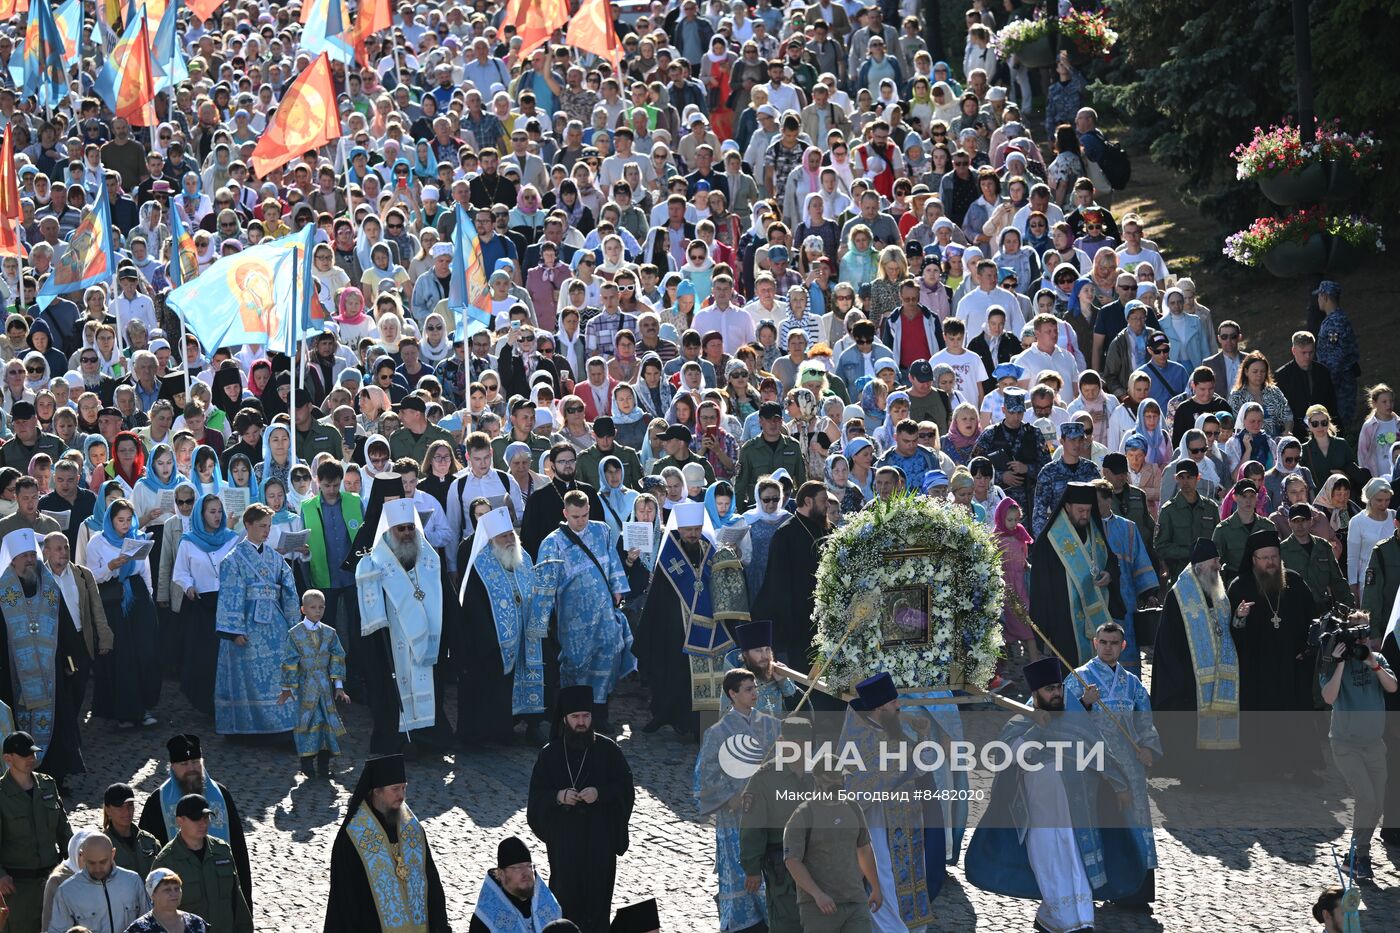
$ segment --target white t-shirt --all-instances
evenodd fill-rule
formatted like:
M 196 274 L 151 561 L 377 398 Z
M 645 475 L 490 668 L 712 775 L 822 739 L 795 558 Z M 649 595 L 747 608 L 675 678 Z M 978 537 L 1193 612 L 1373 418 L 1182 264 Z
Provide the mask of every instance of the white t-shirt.
M 944 349 L 930 357 L 929 362 L 933 368 L 945 363 L 952 367 L 958 379 L 958 390 L 966 399 L 975 399 L 979 397 L 980 383 L 989 377 L 979 354 L 965 350 L 959 355 Z
M 1167 269 L 1164 261 L 1157 251 L 1144 248 L 1138 254 L 1130 254 L 1126 252 L 1126 247 L 1119 247 L 1116 251 L 1119 258 L 1119 268 L 1128 271 L 1134 271 L 1139 263 L 1146 262 L 1153 266 L 1155 279 L 1159 282 L 1164 281 L 1167 275 Z
M 1023 368 L 1025 376 L 1022 385 L 1028 389 L 1033 385 L 1036 375 L 1043 370 L 1052 369 L 1062 377 L 1063 384 L 1058 394 L 1061 402 L 1066 404 L 1076 397 L 1079 367 L 1073 356 L 1059 346 L 1055 347 L 1053 353 L 1046 354 L 1033 345 L 1030 348 L 1013 357 L 1012 361 Z

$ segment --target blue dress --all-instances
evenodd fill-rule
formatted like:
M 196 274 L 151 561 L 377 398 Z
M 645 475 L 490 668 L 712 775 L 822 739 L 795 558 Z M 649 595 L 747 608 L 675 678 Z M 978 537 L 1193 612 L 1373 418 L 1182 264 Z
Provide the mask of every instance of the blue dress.
M 290 732 L 296 724 L 296 708 L 277 703 L 282 687 L 282 668 L 288 652 L 288 629 L 298 619 L 299 603 L 292 573 L 284 559 L 270 547 L 260 549 L 243 539 L 220 566 L 220 593 L 216 626 L 221 638 L 215 684 L 215 726 L 219 734 L 264 734 Z M 233 640 L 239 636 L 247 637 L 247 644 L 240 646 Z

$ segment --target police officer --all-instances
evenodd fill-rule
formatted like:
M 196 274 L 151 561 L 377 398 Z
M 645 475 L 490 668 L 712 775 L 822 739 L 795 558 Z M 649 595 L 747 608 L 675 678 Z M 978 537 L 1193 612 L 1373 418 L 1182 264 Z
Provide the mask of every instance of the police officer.
M 177 873 L 184 883 L 180 909 L 198 915 L 207 921 L 211 929 L 236 933 L 253 933 L 253 922 L 248 902 L 239 880 L 230 845 L 209 833 L 209 819 L 213 812 L 204 796 L 197 794 L 183 796 L 176 807 L 177 834 L 156 856 L 152 869 L 167 868 Z
M 1318 308 L 1324 316 L 1317 330 L 1316 360 L 1329 370 L 1336 391 L 1339 422 L 1339 433 L 1349 428 L 1356 410 L 1358 381 L 1360 373 L 1358 339 L 1347 314 L 1341 307 L 1342 288 L 1336 281 L 1324 280 L 1315 291 Z
M 152 834 L 139 828 L 135 823 L 135 791 L 128 783 L 114 783 L 108 787 L 104 794 L 103 807 L 103 832 L 114 844 L 117 866 L 136 872 L 144 879 L 151 870 L 154 859 L 162 847 L 160 841 Z
M 29 733 L 20 731 L 7 736 L 0 748 L 8 771 L 0 780 L 0 891 L 9 909 L 8 930 L 32 931 L 40 929 L 45 882 L 52 869 L 62 858 L 72 834 L 55 780 L 49 776 L 35 772 L 39 747 Z

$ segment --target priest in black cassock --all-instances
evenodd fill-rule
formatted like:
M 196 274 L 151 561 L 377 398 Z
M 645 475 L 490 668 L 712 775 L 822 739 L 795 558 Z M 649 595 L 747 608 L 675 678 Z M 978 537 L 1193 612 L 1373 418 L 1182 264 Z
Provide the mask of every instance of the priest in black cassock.
M 1060 653 L 1076 667 L 1097 657 L 1091 641 L 1099 626 L 1123 617 L 1125 609 L 1117 582 L 1120 571 L 1116 557 L 1109 547 L 1097 506 L 1097 490 L 1089 483 L 1070 482 L 1030 550 L 1030 606 L 1035 622 Z
M 560 443 L 552 447 L 546 458 L 554 469 L 551 483 L 532 492 L 526 502 L 520 528 L 521 542 L 526 552 L 533 558 L 537 557 L 539 548 L 544 539 L 559 526 L 563 519 L 563 497 L 568 491 L 576 489 L 584 492 L 590 500 L 590 521 L 605 521 L 605 515 L 596 488 L 575 478 L 578 454 L 572 444 Z
M 581 933 L 607 933 L 618 858 L 627 851 L 635 790 L 629 765 L 614 740 L 592 730 L 593 697 L 591 687 L 580 685 L 560 689 L 556 709 L 559 732 L 553 741 L 541 750 L 532 772 L 528 796 L 527 819 L 533 833 L 545 843 L 549 862 L 549 885 L 564 910 L 564 916 L 578 925 Z
M 1154 646 L 1151 693 L 1152 711 L 1171 714 L 1157 718 L 1164 749 L 1163 761 L 1168 771 L 1193 784 L 1229 783 L 1240 745 L 1239 666 L 1232 631 L 1232 608 L 1222 576 L 1218 549 L 1211 539 L 1202 537 L 1191 548 L 1188 566 L 1179 574 L 1168 596 Z
M 712 606 L 711 569 L 715 548 L 702 534 L 706 512 L 702 502 L 684 501 L 671 510 L 633 645 L 640 671 L 651 689 L 650 719 L 642 731 L 652 734 L 668 724 L 680 733 L 698 738 L 700 720 L 692 708 L 691 666 L 686 647 L 693 624 L 699 626 L 708 635 L 717 631 L 721 642 L 729 640 L 722 624 L 714 621 Z
M 406 777 L 402 755 L 368 758 L 347 807 L 346 816 L 333 844 L 330 871 L 330 889 L 323 933 L 379 933 L 391 929 L 425 930 L 429 933 L 447 933 L 449 929 L 444 892 L 423 828 L 406 803 Z
M 546 682 L 542 643 L 548 632 L 549 618 L 534 598 L 535 576 L 533 560 L 524 552 L 513 529 L 509 510 L 504 505 L 481 516 L 469 541 L 472 546 L 462 564 L 463 582 L 459 595 L 463 618 L 463 637 L 459 646 L 463 676 L 458 685 L 457 739 L 469 749 L 489 743 L 508 745 L 513 740 L 516 717 L 544 718 Z
M 659 933 L 660 927 L 658 905 L 656 899 L 653 898 L 619 908 L 612 922 L 609 933 Z
M 755 599 L 751 614 L 753 618 L 772 618 L 774 625 L 774 653 L 778 660 L 799 671 L 806 672 L 811 668 L 812 615 L 814 608 L 817 570 L 823 542 L 830 533 L 827 515 L 827 491 L 822 481 L 807 481 L 800 486 L 795 495 L 795 513 L 781 525 L 772 537 L 763 587 Z
M 66 776 L 85 772 L 78 727 L 81 699 L 69 684 L 91 666 L 86 646 L 70 615 L 55 577 L 38 561 L 38 540 L 32 529 L 22 528 L 8 533 L 0 546 L 0 619 L 0 700 L 7 704 L 14 717 L 14 729 L 30 733 L 42 750 L 38 770 L 52 777 L 62 787 Z
M 162 847 L 177 836 L 176 807 L 184 796 L 197 794 L 205 798 L 212 813 L 208 833 L 229 844 L 234 856 L 235 867 L 250 909 L 254 901 L 248 849 L 240 814 L 233 796 L 227 787 L 211 778 L 204 767 L 200 736 L 192 734 L 176 734 L 166 744 L 169 760 L 169 775 L 145 801 L 139 822 L 139 828 L 155 836 Z
M 1237 578 L 1229 585 L 1228 594 L 1232 610 L 1232 633 L 1239 660 L 1240 708 L 1245 715 L 1241 736 L 1250 761 L 1264 775 L 1294 774 L 1309 780 L 1308 771 L 1321 765 L 1320 750 L 1314 734 L 1312 679 L 1315 661 L 1308 646 L 1309 629 L 1316 611 L 1311 591 L 1300 575 L 1283 567 L 1277 530 L 1271 524 L 1249 535 Z

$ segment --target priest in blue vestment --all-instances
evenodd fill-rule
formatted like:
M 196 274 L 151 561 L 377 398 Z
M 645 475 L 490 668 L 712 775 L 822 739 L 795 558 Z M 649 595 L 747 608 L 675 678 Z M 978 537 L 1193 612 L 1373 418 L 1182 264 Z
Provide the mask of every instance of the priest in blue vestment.
M 1093 929 L 1095 900 L 1126 898 L 1141 889 L 1147 870 L 1133 832 L 1117 826 L 1101 826 L 1098 821 L 1099 795 L 1111 787 L 1122 810 L 1131 806 L 1125 772 L 1111 746 L 1104 748 L 1103 770 L 1076 770 L 1074 752 L 1064 755 L 1064 766 L 1057 769 L 1054 742 L 1082 743 L 1089 748 L 1100 742 L 1098 730 L 1088 716 L 1064 714 L 1064 667 L 1053 655 L 1025 665 L 1024 673 L 1035 708 L 1049 716 L 1014 715 L 1003 728 L 998 740 L 1011 747 L 1013 765 L 995 774 L 990 803 L 973 835 L 965 860 L 967 881 L 992 893 L 1041 901 L 1035 920 L 1039 929 L 1059 933 Z
M 1116 581 L 1123 607 L 1123 618 L 1115 620 L 1121 623 L 1125 638 L 1120 661 L 1134 676 L 1141 673 L 1140 655 L 1135 628 L 1135 616 L 1139 599 L 1156 596 L 1160 581 L 1137 523 L 1113 512 L 1113 490 L 1106 480 L 1098 480 L 1093 483 L 1097 491 L 1099 514 L 1103 522 L 1103 529 L 1108 548 L 1116 559 L 1119 571 Z
M 564 522 L 547 535 L 540 546 L 535 567 L 537 612 L 555 615 L 558 644 L 560 688 L 585 685 L 593 689 L 595 731 L 610 732 L 607 716 L 608 699 L 618 680 L 637 669 L 629 623 L 618 607 L 629 587 L 623 566 L 611 544 L 611 533 L 604 522 L 589 520 L 591 501 L 582 490 L 570 490 L 564 494 Z

